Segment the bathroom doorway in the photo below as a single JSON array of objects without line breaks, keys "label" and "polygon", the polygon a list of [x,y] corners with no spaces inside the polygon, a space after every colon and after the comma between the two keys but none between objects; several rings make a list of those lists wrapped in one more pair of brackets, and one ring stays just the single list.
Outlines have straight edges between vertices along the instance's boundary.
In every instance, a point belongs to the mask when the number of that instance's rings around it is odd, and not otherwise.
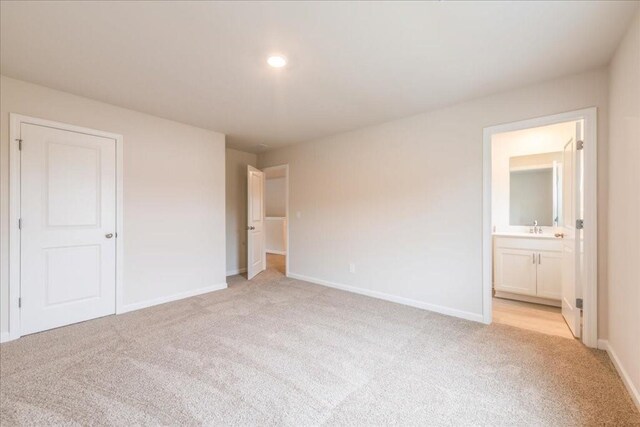
[{"label": "bathroom doorway", "polygon": [[487,128],[484,133],[484,222],[483,245],[484,319],[486,323],[494,322],[554,335],[582,339],[585,344],[592,347],[597,346],[596,223],[596,155],[595,108]]}]

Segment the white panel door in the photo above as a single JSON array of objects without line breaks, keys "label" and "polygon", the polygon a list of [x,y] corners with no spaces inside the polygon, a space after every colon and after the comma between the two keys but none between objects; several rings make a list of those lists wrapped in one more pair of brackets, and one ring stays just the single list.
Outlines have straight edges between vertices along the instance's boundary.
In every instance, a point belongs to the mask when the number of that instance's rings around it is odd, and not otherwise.
[{"label": "white panel door", "polygon": [[498,248],[496,251],[496,281],[495,286],[496,290],[534,296],[536,295],[536,254],[530,250],[526,250],[506,248]]},{"label": "white panel door", "polygon": [[21,333],[24,335],[115,313],[116,211],[116,140],[43,126],[23,123],[20,129],[22,142],[21,161]]},{"label": "white panel door", "polygon": [[563,230],[561,287],[562,295],[562,314],[574,336],[579,338],[581,331],[581,311],[576,305],[576,299],[581,295],[580,288],[580,263],[578,258],[581,235],[581,230],[576,228],[576,220],[580,219],[582,198],[581,183],[581,157],[577,148],[577,142],[582,139],[581,122],[576,122],[576,136],[566,143],[563,151],[562,188],[563,205],[561,226]]},{"label": "white panel door", "polygon": [[537,268],[537,296],[547,298],[559,300],[561,299],[561,286],[562,254],[561,252],[553,251],[538,251],[537,258],[538,263]]},{"label": "white panel door", "polygon": [[247,238],[247,275],[249,279],[266,269],[265,238],[264,215],[264,189],[265,185],[263,172],[251,166],[248,166],[247,182],[248,188],[247,195],[248,193]]}]

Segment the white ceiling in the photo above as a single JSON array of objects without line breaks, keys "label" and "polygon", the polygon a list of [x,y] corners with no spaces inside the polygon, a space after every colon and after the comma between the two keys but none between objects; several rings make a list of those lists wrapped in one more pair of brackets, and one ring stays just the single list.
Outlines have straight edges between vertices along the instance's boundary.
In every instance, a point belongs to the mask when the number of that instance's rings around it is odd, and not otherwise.
[{"label": "white ceiling", "polygon": [[[268,144],[270,149],[386,121],[490,93],[607,65],[639,2],[629,2],[299,2],[1,2],[0,65],[2,74],[228,134],[228,146],[248,151],[260,151],[259,143]],[[286,54],[290,65],[284,69],[271,69],[265,64],[268,53]]]}]

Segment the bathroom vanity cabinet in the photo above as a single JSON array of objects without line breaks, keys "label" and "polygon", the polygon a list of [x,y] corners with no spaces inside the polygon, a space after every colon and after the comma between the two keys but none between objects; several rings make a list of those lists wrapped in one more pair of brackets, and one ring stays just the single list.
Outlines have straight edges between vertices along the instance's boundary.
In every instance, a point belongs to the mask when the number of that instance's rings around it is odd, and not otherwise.
[{"label": "bathroom vanity cabinet", "polygon": [[505,235],[494,235],[494,289],[497,297],[502,297],[559,306],[561,297],[561,280],[562,246],[560,240],[549,236],[531,234]]}]

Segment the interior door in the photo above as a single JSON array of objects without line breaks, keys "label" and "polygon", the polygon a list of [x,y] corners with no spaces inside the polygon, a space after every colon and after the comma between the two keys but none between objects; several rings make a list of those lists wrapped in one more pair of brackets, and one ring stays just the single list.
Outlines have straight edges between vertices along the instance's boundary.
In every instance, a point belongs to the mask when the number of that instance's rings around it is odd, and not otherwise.
[{"label": "interior door", "polygon": [[116,167],[115,140],[55,128],[23,123],[20,128],[22,143],[21,166],[21,331],[23,335],[115,313],[116,213]]},{"label": "interior door", "polygon": [[247,192],[248,196],[247,231],[247,274],[249,280],[266,268],[265,239],[264,216],[264,189],[265,185],[263,172],[251,166],[248,166],[247,184],[248,188]]},{"label": "interior door", "polygon": [[580,337],[581,329],[581,310],[577,306],[576,300],[581,297],[580,259],[579,258],[581,237],[581,229],[576,227],[576,220],[580,219],[582,202],[581,165],[581,157],[578,145],[582,139],[582,122],[578,121],[576,125],[576,136],[566,143],[563,152],[562,187],[563,200],[562,219],[562,227],[564,236],[562,242],[562,272],[561,276],[562,308],[562,314],[575,337]]}]

